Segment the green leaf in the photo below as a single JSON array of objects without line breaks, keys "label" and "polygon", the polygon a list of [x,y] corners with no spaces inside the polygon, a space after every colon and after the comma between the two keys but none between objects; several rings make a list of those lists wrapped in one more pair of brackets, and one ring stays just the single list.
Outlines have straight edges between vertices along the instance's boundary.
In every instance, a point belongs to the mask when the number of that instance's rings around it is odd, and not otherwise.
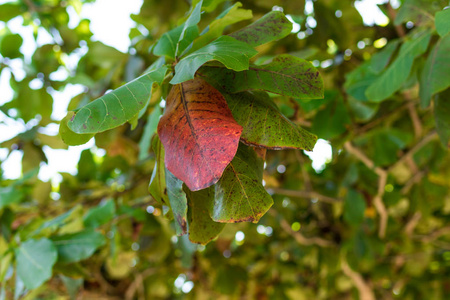
[{"label": "green leaf", "polygon": [[71,234],[62,235],[52,238],[53,242],[57,249],[58,253],[58,261],[64,263],[68,263],[77,262],[85,259],[91,256],[98,248],[106,243],[106,239],[104,235],[91,229],[88,229],[83,231]]},{"label": "green leaf", "polygon": [[195,72],[205,63],[212,60],[216,60],[224,64],[228,68],[237,71],[245,70],[249,68],[249,59],[257,53],[253,48],[228,36],[221,36],[213,42],[183,58],[175,67],[175,74],[170,83],[174,85],[194,78]]},{"label": "green leaf", "polygon": [[351,110],[356,120],[357,121],[362,122],[366,122],[370,120],[377,112],[379,107],[379,103],[371,103],[359,101],[349,97],[348,102],[350,111]]},{"label": "green leaf", "polygon": [[292,24],[285,16],[282,12],[278,11],[271,11],[253,23],[229,35],[239,41],[245,42],[251,46],[254,47],[273,41],[275,41],[287,36],[292,30]]},{"label": "green leaf", "polygon": [[152,140],[152,148],[155,155],[155,165],[151,177],[149,187],[149,192],[154,199],[161,204],[170,205],[168,196],[167,195],[166,183],[165,166],[164,160],[165,156],[165,152],[164,147],[161,142],[158,136],[156,134]]},{"label": "green leaf", "polygon": [[366,96],[366,91],[369,86],[377,79],[377,75],[372,71],[372,65],[371,61],[362,64],[358,67],[345,75],[346,78],[344,86],[347,93],[351,96],[357,100],[366,102],[369,100]]},{"label": "green leaf", "polygon": [[235,157],[225,170],[220,180],[214,185],[215,189],[215,195],[214,204],[210,209],[211,218],[216,222],[231,223],[248,221],[257,222],[268,210],[272,206],[273,201],[262,185],[261,181],[261,177],[258,173],[258,170],[262,170],[261,164],[263,164],[262,160],[257,158],[255,151],[249,147],[241,144]]},{"label": "green leaf", "polygon": [[[184,29],[184,25],[181,25],[163,34],[153,49],[153,54],[160,56],[167,56],[175,60],[178,41],[179,40],[183,29]],[[180,42],[178,46],[181,53],[184,51],[199,34],[198,28],[197,26],[193,26],[186,29],[185,38]]]},{"label": "green leaf", "polygon": [[59,130],[59,134],[64,143],[68,145],[73,146],[81,145],[87,143],[93,136],[94,138],[94,134],[80,134],[76,133],[69,129],[68,125],[66,124],[75,116],[75,112],[69,111],[67,115],[61,120]]},{"label": "green leaf", "polygon": [[344,201],[344,212],[343,217],[346,222],[353,226],[357,226],[364,221],[364,214],[366,207],[366,203],[364,199],[361,194],[351,188],[348,192],[346,197]]},{"label": "green leaf", "polygon": [[7,3],[0,5],[0,21],[5,22],[10,21],[8,20],[12,19],[21,14],[21,5],[20,1],[15,3]]},{"label": "green leaf", "polygon": [[406,81],[411,71],[414,59],[426,51],[431,35],[429,31],[423,31],[418,34],[413,36],[401,46],[399,54],[395,60],[381,76],[376,79],[374,83],[370,85],[366,91],[366,95],[370,102],[379,102],[389,97],[401,88],[403,83]]},{"label": "green leaf", "polygon": [[331,139],[347,131],[347,126],[350,126],[351,120],[347,110],[342,99],[340,97],[334,101],[330,101],[325,107],[317,113],[312,124],[311,131],[318,136],[323,139]]},{"label": "green leaf", "polygon": [[186,192],[188,203],[188,215],[189,239],[191,242],[205,245],[217,236],[218,236],[226,224],[214,222],[209,215],[209,208],[213,205],[214,199],[214,188],[212,187],[194,192],[190,191],[187,187],[183,190]]},{"label": "green leaf", "polygon": [[391,40],[382,50],[378,52],[373,55],[370,61],[370,69],[373,73],[378,74],[388,65],[390,61],[392,56],[400,43],[400,40],[396,39],[397,40]]},{"label": "green leaf", "polygon": [[[202,6],[203,10],[207,12],[211,12],[215,10],[220,3],[227,1],[225,0],[203,0],[203,4]],[[192,3],[192,5],[194,5],[198,3],[200,1],[198,0],[193,0]]]},{"label": "green leaf", "polygon": [[438,40],[438,41],[430,52],[424,66],[420,80],[420,90],[419,94],[421,99],[421,106],[425,108],[430,104],[431,98],[434,94],[444,90],[450,86],[450,34],[449,34]]},{"label": "green leaf", "polygon": [[16,187],[11,185],[11,186],[4,187],[0,187],[0,209],[1,209],[6,206],[10,205],[14,203],[19,203],[25,196],[26,195],[22,189]]},{"label": "green leaf", "polygon": [[436,125],[436,129],[443,145],[448,149],[450,149],[450,93],[450,89],[448,89],[441,93],[436,97],[434,110],[434,114]]},{"label": "green leaf", "polygon": [[23,42],[23,38],[18,34],[10,34],[3,36],[0,41],[0,52],[3,57],[7,57],[11,59],[17,58],[22,56],[22,54],[20,51],[20,46],[21,48]]},{"label": "green leaf", "polygon": [[271,149],[304,149],[312,152],[318,137],[310,133],[293,123],[283,115],[275,104],[265,92],[244,92],[236,94],[225,94],[229,106],[235,119],[243,128],[241,138],[246,144]]},{"label": "green leaf", "polygon": [[96,133],[111,129],[121,125],[135,116],[145,106],[151,95],[151,89],[153,84],[159,84],[163,81],[167,68],[163,67],[159,69],[143,75],[111,92],[99,98],[76,111],[74,116],[67,122],[68,128],[77,134]]},{"label": "green leaf", "polygon": [[245,20],[252,18],[252,10],[240,9],[243,3],[237,2],[212,22],[210,24],[207,28],[208,30],[195,40],[192,47],[189,51],[193,52],[209,43],[220,36],[226,27],[232,24]]},{"label": "green leaf", "polygon": [[90,149],[86,149],[81,152],[79,161],[78,162],[78,169],[77,178],[82,182],[88,182],[95,179],[97,174],[97,165],[95,162],[94,157]]},{"label": "green leaf", "polygon": [[183,42],[189,45],[196,36],[193,36],[188,33],[192,32],[193,28],[197,30],[197,35],[198,37],[198,33],[197,25],[200,21],[201,17],[201,10],[203,2],[203,0],[200,0],[196,5],[189,16],[184,25],[181,31],[179,39],[176,48],[176,55],[182,53],[181,45]]},{"label": "green leaf", "polygon": [[15,249],[16,262],[17,266],[17,273],[18,275],[25,285],[27,289],[34,289],[40,286],[52,276],[52,269],[57,259],[58,254],[54,245],[51,240],[44,238],[38,240],[32,239],[26,241],[21,244],[19,248]]},{"label": "green leaf", "polygon": [[252,65],[246,70],[238,72],[215,66],[205,66],[199,72],[200,75],[206,77],[213,85],[230,93],[233,93],[250,90],[263,90],[274,93],[299,98],[306,98],[311,99],[323,98],[323,81],[317,69],[309,62],[303,59],[288,55],[279,55],[269,64],[260,66]]},{"label": "green leaf", "polygon": [[115,205],[114,200],[110,199],[96,207],[92,208],[87,212],[83,218],[83,222],[85,227],[90,228],[97,228],[102,225],[105,224],[114,218],[115,214]]},{"label": "green leaf", "polygon": [[435,16],[435,26],[438,33],[442,38],[450,32],[450,9],[448,8],[441,11],[437,12]]},{"label": "green leaf", "polygon": [[176,234],[180,236],[187,233],[187,200],[185,192],[183,190],[183,182],[174,176],[169,170],[165,169],[165,177],[168,197],[175,221]]},{"label": "green leaf", "polygon": [[155,134],[160,117],[162,114],[162,110],[159,105],[156,105],[153,109],[152,113],[148,116],[146,125],[145,125],[143,134],[139,143],[139,154],[138,159],[141,160],[147,158],[153,135]]},{"label": "green leaf", "polygon": [[373,141],[373,159],[374,163],[378,166],[387,166],[396,162],[397,160],[397,155],[398,151],[404,149],[412,140],[412,135],[408,132],[403,131],[393,128],[387,128],[374,131],[372,131]]}]

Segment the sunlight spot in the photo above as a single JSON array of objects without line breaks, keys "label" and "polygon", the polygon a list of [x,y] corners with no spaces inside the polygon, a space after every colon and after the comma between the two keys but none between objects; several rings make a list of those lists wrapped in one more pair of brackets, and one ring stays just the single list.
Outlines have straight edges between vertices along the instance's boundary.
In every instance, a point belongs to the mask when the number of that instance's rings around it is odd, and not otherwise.
[{"label": "sunlight spot", "polygon": [[321,172],[325,169],[326,165],[326,164],[330,162],[332,158],[332,148],[328,141],[327,141],[323,139],[319,139],[316,144],[313,150],[314,151],[304,151],[304,152],[312,161],[312,166],[316,172],[316,173],[320,173]]}]

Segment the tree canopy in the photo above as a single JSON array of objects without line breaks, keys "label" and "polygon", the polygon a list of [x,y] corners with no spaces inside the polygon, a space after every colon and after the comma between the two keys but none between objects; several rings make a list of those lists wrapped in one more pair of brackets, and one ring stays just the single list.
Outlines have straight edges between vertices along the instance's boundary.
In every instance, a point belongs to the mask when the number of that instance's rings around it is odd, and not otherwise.
[{"label": "tree canopy", "polygon": [[[139,12],[130,16],[134,23],[129,33],[130,46],[124,53],[93,38],[90,19],[75,18],[91,0],[25,0],[0,4],[0,82],[13,92],[0,103],[0,243],[0,299],[447,299],[450,292],[450,12],[448,0],[381,1],[375,8],[386,21],[372,23],[362,17],[364,1],[312,0],[300,1],[144,0]],[[73,150],[87,143],[93,146],[82,151],[75,172],[61,172],[51,180],[42,176],[54,150]],[[19,153],[21,157],[21,172],[18,178],[7,177],[9,161]],[[332,149],[332,156],[321,164],[311,160],[325,143]],[[62,117],[56,113],[62,103],[57,93],[72,94]],[[32,32],[32,39],[14,31],[15,23]],[[8,137],[10,124],[21,125],[21,131]]]}]

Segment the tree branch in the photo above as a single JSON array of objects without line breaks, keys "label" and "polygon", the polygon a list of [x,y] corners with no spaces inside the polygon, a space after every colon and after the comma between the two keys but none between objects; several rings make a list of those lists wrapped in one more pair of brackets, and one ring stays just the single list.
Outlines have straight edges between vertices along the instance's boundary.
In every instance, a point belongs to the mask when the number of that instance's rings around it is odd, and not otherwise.
[{"label": "tree branch", "polygon": [[366,283],[361,274],[358,273],[351,269],[343,255],[341,258],[341,268],[344,274],[352,280],[354,284],[358,291],[360,300],[374,300],[376,299],[374,293],[368,283]]},{"label": "tree branch", "polygon": [[322,247],[332,247],[336,245],[332,242],[318,237],[314,237],[308,238],[304,236],[299,232],[292,229],[290,225],[284,217],[275,210],[273,208],[269,211],[271,215],[279,219],[281,227],[285,231],[295,239],[298,244],[308,246],[312,245],[316,245]]},{"label": "tree branch", "polygon": [[367,157],[364,153],[352,145],[348,140],[344,145],[344,148],[362,162],[370,169],[373,169],[379,178],[378,182],[377,195],[373,198],[373,203],[380,217],[380,221],[378,234],[381,239],[385,237],[386,227],[387,229],[388,214],[385,206],[382,200],[385,190],[387,180],[388,172],[380,167],[375,167],[374,162]]},{"label": "tree branch", "polygon": [[311,198],[316,199],[323,202],[334,204],[342,201],[341,199],[329,197],[324,195],[322,195],[314,191],[313,191],[291,190],[279,188],[270,188],[274,193],[291,197],[306,198]]}]

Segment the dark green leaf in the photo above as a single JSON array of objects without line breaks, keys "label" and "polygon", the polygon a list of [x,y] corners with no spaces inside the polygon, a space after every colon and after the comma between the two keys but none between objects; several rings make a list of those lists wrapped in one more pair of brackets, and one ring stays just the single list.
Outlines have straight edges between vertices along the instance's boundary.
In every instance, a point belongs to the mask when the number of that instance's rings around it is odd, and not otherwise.
[{"label": "dark green leaf", "polygon": [[92,208],[84,215],[83,220],[84,226],[88,228],[97,228],[113,219],[115,214],[115,205],[114,200],[110,199],[96,207]]},{"label": "dark green leaf", "polygon": [[366,95],[369,101],[379,102],[389,97],[401,88],[403,83],[407,80],[412,68],[413,63],[415,58],[426,51],[431,36],[430,32],[428,30],[419,32],[419,34],[414,35],[401,46],[399,54],[395,60],[381,76],[376,79],[374,83],[369,86],[366,92]]},{"label": "dark green leaf", "polygon": [[449,8],[445,9],[445,10],[437,12],[435,16],[435,26],[438,33],[442,38],[450,32],[450,10]]},{"label": "dark green leaf", "polygon": [[58,253],[58,261],[64,263],[68,263],[77,262],[85,259],[91,256],[98,248],[106,243],[106,239],[104,235],[100,233],[90,229],[75,233],[63,235],[52,238],[53,242],[57,249]]},{"label": "dark green leaf", "polygon": [[81,152],[80,157],[78,164],[78,169],[77,178],[82,182],[86,182],[95,178],[97,174],[97,165],[95,161],[94,162],[94,157],[90,149],[86,149]]},{"label": "dark green leaf", "polygon": [[240,41],[245,42],[254,47],[264,44],[269,42],[278,40],[286,36],[291,32],[292,28],[292,24],[285,16],[282,12],[278,11],[271,11],[253,23],[248,26],[241,29],[229,35]]},{"label": "dark green leaf", "polygon": [[250,145],[272,149],[285,149],[289,148],[298,149],[304,149],[310,151],[314,148],[317,137],[298,126],[293,123],[282,114],[276,105],[265,92],[244,92],[236,94],[225,94],[229,106],[236,121],[243,127],[243,131],[241,135],[241,140]]},{"label": "dark green leaf", "polygon": [[52,269],[57,259],[58,253],[53,243],[49,239],[44,238],[37,240],[31,239],[22,243],[19,248],[15,249],[15,253],[17,266],[17,273],[20,278],[28,289],[34,289],[40,286],[52,276]]},{"label": "dark green leaf", "polygon": [[214,188],[212,187],[195,192],[190,191],[187,187],[185,187],[188,203],[188,214],[189,240],[194,243],[206,244],[217,236],[222,230],[225,225],[226,224],[214,222],[209,215],[209,208],[214,204]]},{"label": "dark green leaf", "polygon": [[450,89],[448,89],[441,93],[436,97],[434,110],[434,114],[436,125],[436,129],[439,135],[441,141],[444,146],[448,149],[450,149]]},{"label": "dark green leaf", "polygon": [[175,222],[175,226],[177,235],[183,235],[187,233],[187,200],[185,192],[183,190],[183,182],[174,176],[169,170],[165,169],[165,181],[166,179],[167,192],[171,208],[174,216]]},{"label": "dark green leaf", "polygon": [[420,90],[421,106],[426,107],[430,104],[431,98],[434,94],[444,90],[450,86],[450,34],[447,34],[436,43],[429,54],[420,78]]},{"label": "dark green leaf", "polygon": [[231,93],[250,90],[263,90],[278,94],[290,96],[297,98],[307,98],[312,99],[323,98],[323,81],[317,69],[309,62],[303,59],[288,55],[280,55],[274,59],[270,64],[257,66],[253,65],[248,68],[248,70],[237,72],[220,67],[211,66],[202,68],[199,73],[217,87]]},{"label": "dark green leaf", "polygon": [[167,68],[163,67],[144,75],[99,98],[78,110],[75,114],[68,122],[69,129],[78,134],[95,133],[101,132],[121,125],[135,116],[146,104],[149,101],[153,84],[160,84],[164,78]]},{"label": "dark green leaf", "polygon": [[158,136],[156,134],[152,140],[152,148],[155,155],[155,165],[151,177],[149,187],[149,192],[153,198],[157,201],[162,204],[170,205],[169,201],[167,194],[166,184],[165,165],[164,161],[165,155],[164,147],[161,142]]},{"label": "dark green leaf", "polygon": [[368,101],[368,98],[366,96],[366,91],[369,86],[377,79],[377,75],[372,71],[372,65],[371,61],[364,63],[352,71],[346,74],[346,79],[344,87],[345,87],[347,93],[351,96],[357,100],[362,101]]},{"label": "dark green leaf", "polygon": [[[258,161],[253,149],[241,144],[235,157],[225,170],[221,178],[215,185],[215,195],[214,204],[210,209],[210,215],[215,222],[231,223],[248,221],[257,222],[265,214],[272,205],[273,201],[262,185],[257,170],[262,169],[253,163]],[[254,159],[247,159],[252,156]],[[258,163],[262,163],[261,159]]]},{"label": "dark green leaf", "polygon": [[13,186],[9,186],[5,187],[0,187],[0,209],[1,209],[6,206],[10,205],[14,203],[19,203],[25,196],[25,195],[24,191]]},{"label": "dark green leaf", "polygon": [[318,136],[323,139],[330,139],[335,137],[347,131],[347,128],[351,123],[350,117],[342,99],[339,98],[335,101],[331,101],[326,105],[324,109],[319,111],[316,115],[314,119],[311,131]]},{"label": "dark green leaf", "polygon": [[364,214],[366,207],[366,203],[364,199],[361,194],[354,190],[350,189],[347,194],[344,204],[344,220],[351,225],[356,226],[363,222],[364,218]]},{"label": "dark green leaf", "polygon": [[175,74],[170,83],[172,84],[176,84],[193,79],[196,71],[205,63],[209,61],[216,60],[224,64],[228,68],[237,71],[247,70],[249,67],[249,59],[257,53],[253,48],[228,36],[221,36],[213,42],[183,58],[175,67]]}]

